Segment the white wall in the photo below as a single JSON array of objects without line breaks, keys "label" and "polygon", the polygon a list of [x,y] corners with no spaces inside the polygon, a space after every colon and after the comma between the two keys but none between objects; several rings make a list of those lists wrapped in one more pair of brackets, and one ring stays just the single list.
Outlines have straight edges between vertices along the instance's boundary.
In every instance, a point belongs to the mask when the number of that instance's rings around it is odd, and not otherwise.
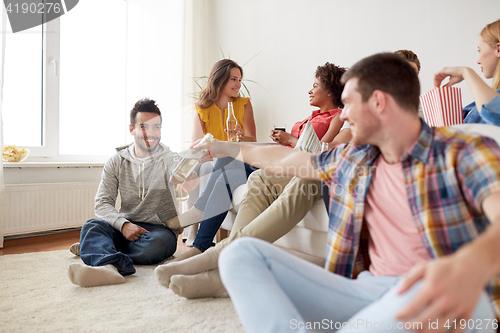
[{"label": "white wall", "polygon": [[[316,67],[328,61],[347,67],[364,57],[377,52],[411,49],[419,56],[422,66],[420,77],[422,92],[432,89],[432,75],[443,66],[466,65],[479,72],[481,68],[476,64],[479,33],[485,25],[500,18],[500,0],[492,0],[295,0],[210,0],[212,7],[206,19],[212,30],[210,48],[202,55],[209,59],[210,66],[221,57],[221,50],[228,56],[242,65],[259,52],[256,57],[243,67],[245,78],[259,82],[265,88],[249,83],[255,112],[259,141],[269,141],[269,131],[274,122],[285,120],[288,131],[293,123],[306,117],[313,109],[309,106],[307,93],[312,84]],[[464,103],[471,101],[472,97],[466,86],[462,84]]]}]

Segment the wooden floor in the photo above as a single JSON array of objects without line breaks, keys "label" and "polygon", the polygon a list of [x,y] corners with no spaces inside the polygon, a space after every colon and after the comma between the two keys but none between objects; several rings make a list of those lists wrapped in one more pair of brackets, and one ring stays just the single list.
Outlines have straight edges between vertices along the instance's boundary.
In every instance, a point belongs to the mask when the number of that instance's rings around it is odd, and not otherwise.
[{"label": "wooden floor", "polygon": [[[0,255],[28,253],[69,249],[70,245],[76,242],[79,242],[80,230],[54,234],[11,240],[4,241],[4,247],[0,249]],[[176,253],[177,255],[186,251],[189,249],[182,241],[183,240],[179,237],[177,249]]]}]

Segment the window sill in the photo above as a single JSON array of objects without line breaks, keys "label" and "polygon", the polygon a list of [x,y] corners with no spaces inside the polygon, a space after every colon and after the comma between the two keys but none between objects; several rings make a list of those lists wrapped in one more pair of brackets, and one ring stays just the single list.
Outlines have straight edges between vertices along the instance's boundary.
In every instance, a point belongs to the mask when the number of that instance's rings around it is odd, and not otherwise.
[{"label": "window sill", "polygon": [[102,168],[106,162],[3,162],[3,168],[63,168]]}]

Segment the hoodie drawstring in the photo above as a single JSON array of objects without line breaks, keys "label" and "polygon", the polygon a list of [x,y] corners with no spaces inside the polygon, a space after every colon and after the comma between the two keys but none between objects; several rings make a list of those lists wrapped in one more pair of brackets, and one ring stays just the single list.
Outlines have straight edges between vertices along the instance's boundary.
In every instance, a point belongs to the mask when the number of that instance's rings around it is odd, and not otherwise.
[{"label": "hoodie drawstring", "polygon": [[142,167],[142,195],[141,200],[144,200],[145,192],[145,178],[144,174],[145,170],[145,161],[144,161],[141,163]]},{"label": "hoodie drawstring", "polygon": [[[142,178],[142,185],[141,183],[141,179],[139,180],[139,184],[143,186],[141,186],[139,186],[139,191],[138,196],[142,199],[140,200],[144,200],[145,194],[145,179],[144,175],[145,169],[145,162],[147,161],[143,161],[140,165],[139,163],[139,177]],[[141,165],[142,167],[142,173],[141,170]],[[141,191],[141,187],[142,187],[142,194]]]}]

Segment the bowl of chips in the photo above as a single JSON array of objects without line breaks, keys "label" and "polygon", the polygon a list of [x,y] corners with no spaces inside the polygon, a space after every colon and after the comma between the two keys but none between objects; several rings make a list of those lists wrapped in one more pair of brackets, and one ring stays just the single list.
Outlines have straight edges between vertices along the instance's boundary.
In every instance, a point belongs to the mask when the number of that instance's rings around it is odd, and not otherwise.
[{"label": "bowl of chips", "polygon": [[14,145],[4,145],[3,149],[2,160],[6,162],[21,162],[25,160],[28,157],[29,153],[29,149],[27,148],[18,148]]}]

